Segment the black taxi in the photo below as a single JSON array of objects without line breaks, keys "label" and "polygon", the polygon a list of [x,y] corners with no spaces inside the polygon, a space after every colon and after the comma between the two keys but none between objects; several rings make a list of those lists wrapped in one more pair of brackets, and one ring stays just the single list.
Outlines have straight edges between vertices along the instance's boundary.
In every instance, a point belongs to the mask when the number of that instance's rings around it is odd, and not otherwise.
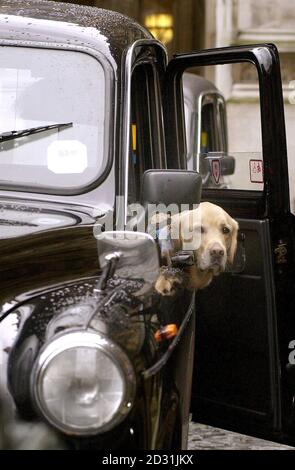
[{"label": "black taxi", "polygon": [[[25,421],[36,422],[42,420],[58,433],[67,446],[75,448],[148,449],[186,449],[190,406],[194,419],[280,439],[292,437],[294,391],[292,365],[288,360],[293,328],[292,287],[294,280],[293,243],[294,221],[289,208],[285,131],[279,60],[275,46],[266,44],[226,48],[178,55],[168,63],[165,47],[134,21],[120,14],[95,8],[40,0],[3,0],[0,6],[0,49],[1,65],[0,202],[1,206],[0,279],[1,386],[15,415]],[[202,164],[188,170],[183,101],[182,74],[190,68],[250,61],[258,70],[261,102],[263,157],[263,179],[257,191],[232,188],[226,181],[237,169],[237,159],[228,154],[225,139],[223,148],[202,149]],[[157,245],[152,237],[142,231],[134,232],[132,207],[154,203],[198,204],[202,198],[223,206],[240,223],[240,244],[235,267],[202,292],[181,291],[174,299],[159,298],[153,287],[159,268]],[[203,168],[211,183],[201,188]],[[255,304],[249,293],[255,290]]]}]

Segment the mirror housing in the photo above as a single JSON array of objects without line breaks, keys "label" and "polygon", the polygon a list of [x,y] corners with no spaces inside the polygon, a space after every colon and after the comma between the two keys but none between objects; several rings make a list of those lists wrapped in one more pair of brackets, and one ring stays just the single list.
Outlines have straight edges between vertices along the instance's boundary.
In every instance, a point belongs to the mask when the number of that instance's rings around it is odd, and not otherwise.
[{"label": "mirror housing", "polygon": [[202,179],[199,173],[195,171],[181,170],[148,170],[143,174],[142,193],[141,201],[144,206],[148,204],[163,204],[167,206],[171,204],[176,204],[179,206],[185,204],[192,208],[196,205],[200,203],[202,187]]},{"label": "mirror housing", "polygon": [[234,174],[235,168],[235,158],[229,155],[224,152],[210,152],[206,154],[200,155],[200,173],[203,175],[208,173],[212,174],[212,160],[219,160],[220,164],[220,176],[226,176]]},{"label": "mirror housing", "polygon": [[117,258],[115,273],[121,278],[134,279],[143,279],[145,283],[152,284],[156,281],[159,273],[159,258],[157,246],[154,239],[148,234],[140,232],[124,231],[105,231],[96,236],[99,261],[100,266],[103,270],[107,266],[112,256]]}]

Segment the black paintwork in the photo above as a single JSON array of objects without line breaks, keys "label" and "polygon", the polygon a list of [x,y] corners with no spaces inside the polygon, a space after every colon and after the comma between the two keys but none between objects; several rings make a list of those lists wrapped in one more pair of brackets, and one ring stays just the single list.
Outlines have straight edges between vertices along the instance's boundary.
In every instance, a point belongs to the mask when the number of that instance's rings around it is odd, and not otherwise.
[{"label": "black paintwork", "polygon": [[[107,46],[111,54],[119,65],[121,63],[123,54],[128,46],[134,43],[137,39],[152,38],[151,34],[143,27],[130,18],[124,15],[113,11],[97,8],[66,3],[62,3],[44,0],[2,0],[0,7],[0,14],[5,15],[16,15],[22,17],[53,21],[64,23],[65,32],[73,25],[79,26],[85,29],[85,40],[84,45],[91,45],[91,34],[87,35],[87,28],[94,28],[100,33],[101,37],[102,51]],[[14,35],[11,39],[19,39],[23,41],[23,35],[24,31],[14,31]],[[54,42],[59,40],[58,34],[56,30],[56,39],[52,38]],[[71,44],[75,43],[75,32],[74,31]],[[27,32],[31,31],[30,24],[27,24]],[[9,39],[9,35],[5,34],[5,39]]]},{"label": "black paintwork", "polygon": [[[170,319],[180,327],[188,309],[190,296],[182,296],[163,306],[152,293],[141,302],[128,294],[128,290],[136,292],[141,285],[133,281],[113,281],[108,284],[103,300],[95,291],[99,280],[99,269],[96,242],[92,233],[93,225],[77,226],[37,233],[26,237],[2,241],[1,254],[1,291],[3,308],[11,301],[11,309],[1,314],[3,319],[11,313],[16,314],[18,319],[18,336],[9,354],[9,389],[21,416],[31,420],[37,418],[30,396],[30,385],[31,373],[35,358],[43,344],[57,334],[77,328],[88,328],[95,331],[100,329],[110,338],[126,350],[135,367],[138,379],[137,395],[132,412],[125,422],[102,438],[70,442],[66,444],[86,448],[90,447],[131,448],[150,448],[154,430],[152,425],[155,409],[150,408],[153,395],[157,396],[163,388],[163,405],[170,411],[162,416],[162,435],[158,437],[157,445],[161,447],[167,436],[174,436],[166,428],[166,419],[170,427],[175,419],[175,411],[180,408],[178,392],[170,372],[163,375],[163,367],[167,361],[157,367],[157,373],[150,373],[145,377],[144,372],[155,366],[166,352],[169,343],[157,344],[153,337],[156,329]],[[104,310],[102,304],[112,295],[113,302]],[[91,309],[92,320],[82,310],[85,305]],[[130,426],[135,432],[131,435],[128,430]],[[114,299],[114,288],[119,292]],[[70,311],[75,306],[75,313]]]}]

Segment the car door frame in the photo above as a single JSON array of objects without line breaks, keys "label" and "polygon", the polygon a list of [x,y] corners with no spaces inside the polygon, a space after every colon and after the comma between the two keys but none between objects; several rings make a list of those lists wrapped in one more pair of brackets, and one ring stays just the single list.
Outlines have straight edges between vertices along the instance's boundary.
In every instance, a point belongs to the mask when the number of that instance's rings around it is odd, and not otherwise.
[{"label": "car door frame", "polygon": [[[170,157],[168,164],[173,166],[178,165],[182,168],[186,168],[185,156],[186,152],[186,147],[183,108],[183,96],[181,82],[181,77],[186,68],[249,62],[254,64],[258,73],[260,92],[262,149],[264,164],[264,187],[263,196],[258,208],[260,215],[272,217],[273,216],[290,213],[288,168],[285,125],[279,56],[276,46],[272,44],[260,44],[247,46],[235,46],[201,51],[196,53],[176,54],[168,64],[163,92],[164,96],[164,116],[166,132],[166,143],[167,153]],[[228,197],[235,196],[234,200],[239,199],[252,198],[248,191],[244,191],[239,194],[233,189],[234,193],[228,193]],[[277,178],[280,178],[281,185],[277,185]]]},{"label": "car door frame", "polygon": [[[269,322],[269,339],[273,352],[270,358],[273,411],[273,433],[288,434],[287,441],[295,432],[284,429],[284,396],[290,397],[291,391],[286,379],[285,369],[287,358],[287,347],[286,336],[289,329],[295,332],[294,321],[290,319],[290,310],[287,314],[288,325],[284,316],[284,309],[290,309],[290,301],[284,299],[286,293],[284,283],[295,279],[295,273],[291,263],[294,263],[295,219],[290,212],[289,185],[284,111],[279,55],[276,46],[272,44],[257,44],[246,46],[237,46],[200,51],[196,53],[176,54],[168,64],[163,92],[166,144],[169,167],[179,166],[186,169],[186,149],[182,87],[181,78],[184,71],[191,67],[195,67],[250,62],[256,67],[258,74],[260,94],[262,149],[264,164],[264,191],[214,190],[203,190],[202,199],[220,204],[234,216],[263,221],[262,233],[268,258],[265,263],[266,281],[270,294],[267,301],[270,309]],[[277,261],[276,254],[282,243],[282,239],[286,241],[286,263],[282,266]]]},{"label": "car door frame", "polygon": [[[173,378],[178,389],[179,401],[179,419],[181,448],[186,450],[187,446],[192,379],[192,372],[194,352],[195,324],[194,292],[186,290],[182,293],[189,301],[187,311],[183,311],[184,315],[175,340],[170,345],[166,353],[158,363],[144,374],[144,378],[147,379],[162,370],[169,360],[174,362],[173,373]],[[159,85],[164,82],[167,64],[166,49],[162,44],[155,40],[137,40],[129,49],[126,54],[122,83],[123,83],[124,93],[122,112],[122,121],[123,121],[121,142],[122,166],[124,170],[121,175],[120,192],[125,197],[124,212],[124,225],[128,223],[132,225],[132,218],[128,218],[128,192],[129,170],[130,142],[132,86],[132,72],[137,65],[158,63],[159,69],[154,72],[158,74]],[[167,155],[165,145],[164,146],[164,157],[159,160],[159,168],[167,168]],[[159,127],[158,132],[162,132],[164,140],[163,114],[159,120]],[[151,47],[153,50],[152,57],[148,52]],[[159,89],[159,98],[162,98],[160,87]],[[163,109],[160,102],[161,112]]]}]

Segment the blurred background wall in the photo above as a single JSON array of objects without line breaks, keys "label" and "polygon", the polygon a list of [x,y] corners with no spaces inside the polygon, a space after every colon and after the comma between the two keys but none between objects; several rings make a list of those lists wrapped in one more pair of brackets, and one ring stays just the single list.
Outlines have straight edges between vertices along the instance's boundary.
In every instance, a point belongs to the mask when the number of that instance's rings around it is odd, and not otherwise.
[{"label": "blurred background wall", "polygon": [[[281,60],[285,105],[292,198],[295,207],[295,0],[78,0],[70,3],[81,3],[119,11],[134,18],[149,28],[157,38],[166,44],[170,56],[175,52],[187,51],[238,44],[247,44],[265,42],[274,42],[279,48]],[[261,149],[258,84],[255,69],[248,65],[242,64],[234,67],[222,66],[200,71],[207,77],[212,80],[225,95],[228,102],[229,134],[230,151],[256,151]]]}]

